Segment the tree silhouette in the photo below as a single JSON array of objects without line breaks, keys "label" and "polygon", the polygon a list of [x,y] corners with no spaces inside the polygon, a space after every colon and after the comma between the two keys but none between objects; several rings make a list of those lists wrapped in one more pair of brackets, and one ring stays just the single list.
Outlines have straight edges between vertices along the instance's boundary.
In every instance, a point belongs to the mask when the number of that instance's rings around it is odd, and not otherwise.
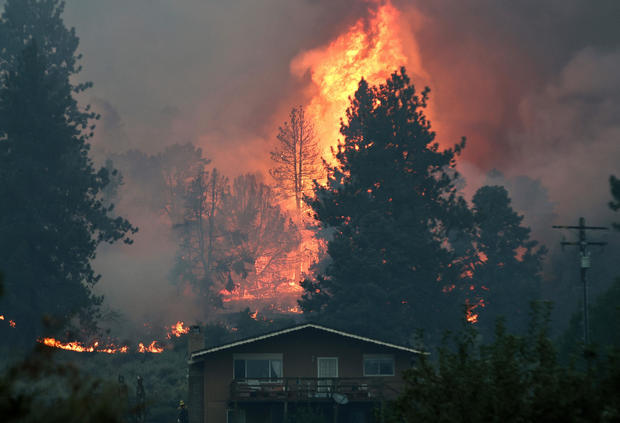
[{"label": "tree silhouette", "polygon": [[464,226],[470,215],[465,202],[456,192],[455,158],[464,146],[464,140],[452,149],[440,151],[431,127],[424,114],[428,96],[428,89],[418,95],[403,69],[390,77],[383,86],[371,87],[362,79],[347,111],[347,118],[340,129],[345,141],[338,147],[336,155],[337,164],[328,169],[327,186],[315,185],[315,198],[308,201],[322,227],[332,234],[327,243],[327,252],[331,260],[324,273],[315,280],[307,280],[302,283],[305,290],[300,304],[306,314],[355,331],[406,342],[416,328],[439,328],[462,311],[455,298],[459,291],[443,292],[446,285],[458,284],[460,271],[451,242],[457,242],[459,228]]},{"label": "tree silhouette", "polygon": [[312,181],[321,175],[319,166],[320,154],[312,123],[307,120],[302,106],[292,109],[288,120],[280,127],[277,137],[279,143],[275,150],[271,152],[271,158],[275,165],[269,172],[274,179],[278,188],[283,192],[286,197],[294,198],[297,214],[301,213],[303,197],[312,187]]},{"label": "tree silhouette", "polygon": [[505,188],[501,186],[485,186],[477,190],[472,200],[475,230],[475,248],[478,259],[475,264],[471,280],[473,289],[470,294],[476,293],[484,300],[485,308],[480,313],[488,329],[487,334],[491,336],[493,323],[501,315],[510,317],[506,325],[513,331],[523,331],[527,329],[527,325],[530,303],[540,296],[542,262],[547,249],[539,247],[537,242],[530,239],[530,229],[522,225],[523,218],[512,209],[511,201]]},{"label": "tree silhouette", "polygon": [[27,340],[39,334],[41,329],[41,316],[48,315],[65,322],[79,311],[84,324],[92,317],[91,313],[102,300],[90,291],[99,278],[91,266],[98,245],[103,242],[113,243],[119,240],[130,243],[129,235],[137,231],[125,218],[111,216],[113,205],[105,205],[102,192],[111,180],[109,170],[105,168],[96,170],[88,156],[89,146],[87,141],[90,134],[83,132],[88,123],[88,115],[78,113],[67,73],[47,62],[47,56],[39,52],[38,43],[34,40],[25,47],[17,66],[5,74],[0,95],[0,196],[3,200],[0,204],[0,266],[6,273],[6,296],[3,300],[3,308],[22,324],[20,334]]}]

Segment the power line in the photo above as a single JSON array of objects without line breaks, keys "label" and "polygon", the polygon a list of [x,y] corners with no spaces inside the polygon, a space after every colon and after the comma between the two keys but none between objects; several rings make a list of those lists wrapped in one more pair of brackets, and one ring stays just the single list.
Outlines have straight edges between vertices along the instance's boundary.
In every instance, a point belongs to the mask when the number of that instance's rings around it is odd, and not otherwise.
[{"label": "power line", "polygon": [[588,308],[588,290],[586,272],[591,266],[591,261],[589,252],[587,251],[587,247],[592,245],[603,246],[607,244],[606,242],[588,241],[586,237],[586,230],[608,230],[608,227],[596,226],[586,226],[584,217],[579,217],[579,226],[567,226],[555,225],[551,228],[560,229],[571,229],[579,231],[579,242],[573,242],[561,241],[562,249],[565,246],[578,246],[580,251],[580,274],[583,287],[583,319],[584,341],[587,346],[590,342],[589,333]]}]

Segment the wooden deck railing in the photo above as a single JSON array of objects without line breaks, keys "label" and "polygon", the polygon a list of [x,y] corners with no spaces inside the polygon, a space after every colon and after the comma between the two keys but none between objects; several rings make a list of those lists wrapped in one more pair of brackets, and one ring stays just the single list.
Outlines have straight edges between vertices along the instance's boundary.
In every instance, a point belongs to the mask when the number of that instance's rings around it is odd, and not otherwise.
[{"label": "wooden deck railing", "polygon": [[267,379],[233,380],[230,387],[230,401],[310,401],[333,400],[334,394],[345,395],[348,401],[372,401],[394,396],[397,390],[394,384],[382,378],[335,378],[331,379],[321,378],[294,378]]}]

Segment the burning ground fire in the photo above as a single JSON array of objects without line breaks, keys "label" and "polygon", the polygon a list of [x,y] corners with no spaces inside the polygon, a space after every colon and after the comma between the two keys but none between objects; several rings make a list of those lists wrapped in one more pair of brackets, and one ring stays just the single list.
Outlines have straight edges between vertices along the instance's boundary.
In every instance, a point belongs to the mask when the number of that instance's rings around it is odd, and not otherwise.
[{"label": "burning ground fire", "polygon": [[[44,338],[37,341],[40,343],[52,348],[78,352],[94,352],[110,354],[127,353],[130,351],[130,347],[126,345],[120,346],[113,344],[101,345],[99,341],[95,341],[89,345],[78,342],[63,342],[53,338]],[[174,325],[167,327],[168,331],[165,338],[169,339],[178,338],[189,332],[189,327],[185,326],[184,321],[177,321]],[[135,351],[139,353],[162,353],[164,348],[157,339],[147,344],[139,342]]]}]

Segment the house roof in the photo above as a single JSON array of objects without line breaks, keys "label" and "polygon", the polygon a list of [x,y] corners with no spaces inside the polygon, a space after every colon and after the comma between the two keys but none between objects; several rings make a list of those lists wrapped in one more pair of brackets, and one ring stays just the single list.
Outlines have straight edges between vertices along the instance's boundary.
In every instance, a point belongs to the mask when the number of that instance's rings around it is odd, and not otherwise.
[{"label": "house roof", "polygon": [[374,339],[353,334],[311,323],[307,323],[276,331],[226,344],[197,351],[192,353],[190,361],[202,358],[211,353],[228,349],[238,346],[251,343],[281,335],[311,328],[353,339],[359,340],[380,345],[399,350],[419,354],[428,354],[428,353],[418,350],[394,344],[389,343]]}]

